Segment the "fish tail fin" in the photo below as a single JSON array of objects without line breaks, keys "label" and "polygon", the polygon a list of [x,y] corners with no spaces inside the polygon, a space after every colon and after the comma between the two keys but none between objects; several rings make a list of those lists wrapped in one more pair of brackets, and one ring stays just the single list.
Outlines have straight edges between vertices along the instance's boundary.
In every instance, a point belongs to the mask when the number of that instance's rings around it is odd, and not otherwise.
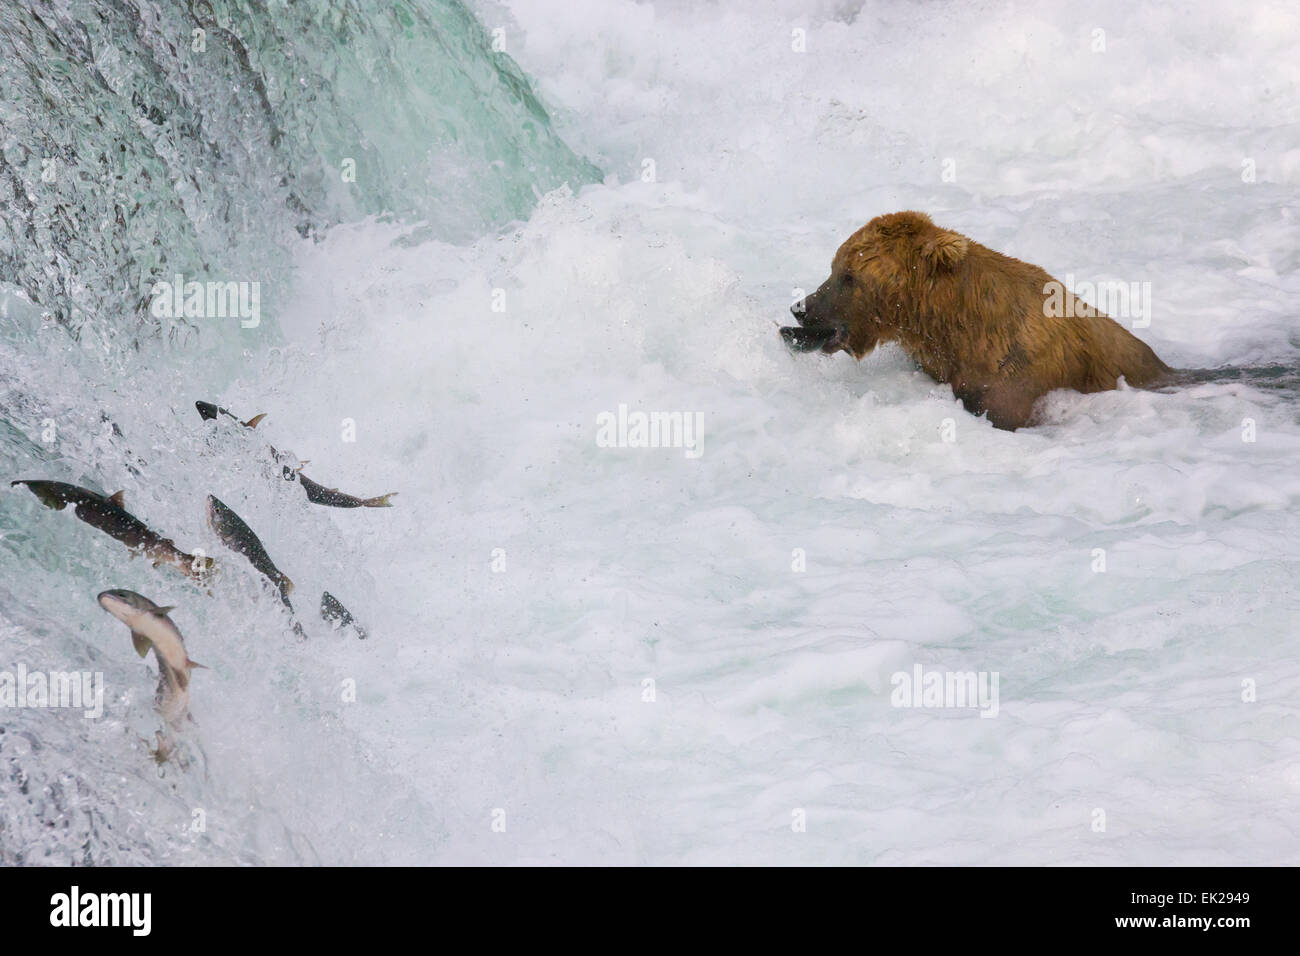
[{"label": "fish tail fin", "polygon": [[390,499],[398,493],[395,492],[363,500],[362,504],[366,507],[392,507]]},{"label": "fish tail fin", "polygon": [[255,428],[259,422],[266,417],[267,413],[261,413],[242,423],[246,427],[251,428]]}]

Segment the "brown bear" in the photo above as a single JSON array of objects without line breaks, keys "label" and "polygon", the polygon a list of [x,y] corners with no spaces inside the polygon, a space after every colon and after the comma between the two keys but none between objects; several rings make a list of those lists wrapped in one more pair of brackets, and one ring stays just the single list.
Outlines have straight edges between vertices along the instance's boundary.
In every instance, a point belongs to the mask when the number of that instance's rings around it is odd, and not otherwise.
[{"label": "brown bear", "polygon": [[923,212],[905,211],[876,217],[842,244],[834,258],[831,275],[818,289],[792,308],[800,326],[780,329],[787,344],[798,351],[848,352],[860,359],[881,343],[895,341],[931,378],[949,384],[971,414],[985,413],[995,427],[1012,430],[1032,422],[1035,401],[1055,388],[1086,392],[1115,389],[1121,376],[1132,387],[1154,387],[1170,383],[1173,373],[1148,346],[1110,318],[1075,298],[1041,268],[1001,254],[935,224]]}]

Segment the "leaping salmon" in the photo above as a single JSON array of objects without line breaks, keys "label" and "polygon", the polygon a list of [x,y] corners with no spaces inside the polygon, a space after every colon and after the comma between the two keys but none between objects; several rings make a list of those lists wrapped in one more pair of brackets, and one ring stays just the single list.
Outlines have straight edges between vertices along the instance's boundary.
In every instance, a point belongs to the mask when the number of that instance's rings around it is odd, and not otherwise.
[{"label": "leaping salmon", "polygon": [[[110,614],[128,626],[135,651],[143,658],[152,648],[159,671],[159,681],[154,702],[170,731],[182,731],[186,719],[193,720],[189,712],[189,687],[191,669],[205,666],[189,659],[182,635],[168,616],[173,607],[161,607],[138,593],[123,589],[111,589],[98,594],[98,603]],[[175,742],[168,733],[158,733],[157,738],[158,746],[154,756],[161,762],[167,760],[175,749]]]},{"label": "leaping salmon", "polygon": [[209,495],[207,501],[207,513],[209,525],[224,545],[246,556],[254,568],[268,578],[276,587],[285,606],[292,610],[288,595],[293,589],[293,582],[279,570],[269,556],[261,541],[246,523],[231,509],[213,495]]},{"label": "leaping salmon", "polygon": [[389,499],[398,493],[390,493],[370,498],[362,498],[338,491],[336,488],[328,488],[310,479],[303,473],[300,467],[291,471],[286,465],[285,470],[286,480],[293,480],[294,475],[304,489],[310,502],[327,506],[343,508],[369,507],[374,508],[392,506]]},{"label": "leaping salmon", "polygon": [[246,421],[241,421],[231,412],[210,402],[196,401],[195,406],[202,418],[209,421],[214,420],[220,415],[224,414],[247,428],[255,428],[260,421],[265,418],[267,413],[261,413]]},{"label": "leaping salmon", "polygon": [[334,625],[335,629],[350,626],[354,629],[358,638],[363,640],[367,638],[367,632],[355,619],[345,606],[327,591],[322,593],[320,612],[323,619]]},{"label": "leaping salmon", "polygon": [[135,553],[143,553],[154,561],[155,566],[163,564],[172,566],[201,581],[214,564],[211,558],[186,553],[177,548],[172,540],[156,533],[124,509],[124,493],[119,491],[108,497],[79,486],[56,481],[18,479],[11,482],[11,486],[25,485],[49,508],[60,511],[72,503],[77,518],[124,544]]}]

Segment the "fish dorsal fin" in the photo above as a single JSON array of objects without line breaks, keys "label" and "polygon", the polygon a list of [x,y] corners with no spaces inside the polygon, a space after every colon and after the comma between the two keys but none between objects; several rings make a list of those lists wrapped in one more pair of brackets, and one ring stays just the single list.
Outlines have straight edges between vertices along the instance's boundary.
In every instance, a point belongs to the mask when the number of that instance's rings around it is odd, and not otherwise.
[{"label": "fish dorsal fin", "polygon": [[266,417],[267,413],[261,413],[242,423],[246,427],[251,428],[255,428],[259,422]]},{"label": "fish dorsal fin", "polygon": [[284,593],[291,593],[294,588],[293,582],[285,575],[281,574],[281,583]]},{"label": "fish dorsal fin", "polygon": [[141,657],[145,657],[152,645],[148,638],[132,629],[131,634],[133,645],[137,653]]},{"label": "fish dorsal fin", "polygon": [[119,490],[108,497],[109,502],[119,508],[124,508],[124,490]]},{"label": "fish dorsal fin", "polygon": [[206,669],[210,669],[207,666],[195,661],[191,660],[187,658],[187,667],[191,669],[195,668]]},{"label": "fish dorsal fin", "polygon": [[170,611],[175,609],[176,606],[166,606],[164,607],[155,607],[149,610],[147,613],[161,617],[166,617]]}]

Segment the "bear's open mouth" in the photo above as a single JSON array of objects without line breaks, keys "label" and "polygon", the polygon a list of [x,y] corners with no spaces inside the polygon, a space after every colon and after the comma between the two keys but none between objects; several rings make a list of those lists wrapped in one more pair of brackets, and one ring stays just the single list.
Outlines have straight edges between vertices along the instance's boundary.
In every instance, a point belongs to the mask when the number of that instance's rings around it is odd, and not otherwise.
[{"label": "bear's open mouth", "polygon": [[798,353],[819,350],[829,354],[839,351],[845,347],[845,336],[842,330],[830,328],[780,327],[780,333],[787,346]]}]

